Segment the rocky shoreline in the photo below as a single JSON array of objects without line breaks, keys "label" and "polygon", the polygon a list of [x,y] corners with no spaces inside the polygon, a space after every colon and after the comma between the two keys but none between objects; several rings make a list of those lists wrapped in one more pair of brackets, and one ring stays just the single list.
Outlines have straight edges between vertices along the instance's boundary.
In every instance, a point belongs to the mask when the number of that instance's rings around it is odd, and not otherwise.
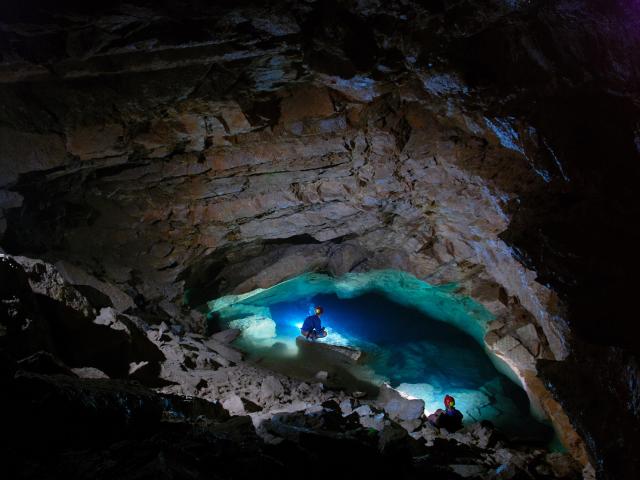
[{"label": "rocky shoreline", "polygon": [[[224,461],[226,474],[213,470],[222,478],[244,478],[245,462],[278,471],[286,478],[296,477],[292,470],[311,461],[316,475],[333,470],[341,447],[350,450],[339,455],[341,460],[352,459],[354,473],[386,471],[405,479],[428,473],[435,478],[492,478],[581,479],[582,467],[566,453],[552,453],[540,447],[513,444],[487,422],[475,423],[454,434],[431,426],[424,415],[424,401],[408,398],[384,384],[376,397],[354,395],[327,387],[320,381],[310,384],[243,361],[241,353],[228,344],[239,332],[224,331],[208,336],[163,323],[151,325],[136,315],[122,313],[112,307],[95,307],[88,298],[63,279],[55,268],[42,262],[2,254],[0,264],[3,319],[0,339],[3,398],[2,413],[12,440],[6,460],[18,478],[140,478],[152,473],[180,478],[210,478],[209,462]],[[105,355],[118,356],[128,352],[128,370],[100,370]],[[49,315],[52,308],[77,316],[72,335],[59,318]],[[77,351],[95,335],[94,328],[100,331],[101,350],[92,345],[80,358]],[[210,452],[203,457],[192,453],[195,448]],[[110,343],[106,331],[116,336]]]}]

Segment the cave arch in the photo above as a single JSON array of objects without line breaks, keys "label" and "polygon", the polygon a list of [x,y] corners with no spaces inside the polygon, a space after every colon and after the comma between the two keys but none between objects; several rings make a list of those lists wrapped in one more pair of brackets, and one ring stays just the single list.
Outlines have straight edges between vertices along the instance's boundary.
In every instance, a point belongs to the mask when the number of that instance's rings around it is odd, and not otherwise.
[{"label": "cave arch", "polygon": [[[352,373],[357,377],[380,383],[388,382],[405,394],[423,399],[428,413],[440,407],[440,399],[448,392],[465,399],[469,420],[490,420],[515,434],[524,430],[537,430],[535,434],[539,439],[550,433],[539,422],[548,422],[545,415],[526,397],[530,394],[521,379],[522,372],[512,370],[484,341],[495,316],[480,303],[461,293],[457,284],[431,285],[402,270],[385,269],[356,273],[352,272],[336,277],[323,273],[305,273],[268,288],[260,288],[244,293],[220,297],[208,302],[209,316],[224,327],[239,328],[242,332],[239,344],[246,352],[263,361],[265,356],[285,354],[292,356],[299,354],[296,342],[301,321],[306,313],[304,305],[312,305],[314,301],[330,302],[334,310],[346,307],[357,310],[359,301],[366,298],[393,315],[392,309],[403,311],[398,315],[409,316],[416,327],[416,342],[407,343],[405,337],[394,349],[379,344],[380,336],[393,335],[393,318],[389,318],[390,324],[377,335],[368,336],[343,316],[330,326],[328,343],[361,348],[375,351],[364,369],[353,368]],[[456,387],[456,378],[444,383],[429,380],[428,368],[415,370],[415,362],[432,362],[439,356],[446,355],[453,344],[445,342],[447,336],[461,336],[472,339],[463,346],[467,355],[459,360],[461,366],[466,362],[475,364],[474,375],[480,376],[470,385]],[[407,348],[415,350],[410,366],[391,366],[393,359],[380,363],[380,358],[406,353]],[[447,331],[438,340],[424,343],[423,332],[427,325]],[[369,308],[365,315],[373,314],[372,321],[385,321]],[[401,371],[392,372],[393,368],[402,368],[411,373],[403,376]],[[521,421],[514,421],[508,416],[519,416]],[[272,362],[271,366],[287,368]],[[420,374],[426,379],[419,382]],[[449,375],[456,369],[448,369]],[[456,361],[455,354],[450,361]]]}]

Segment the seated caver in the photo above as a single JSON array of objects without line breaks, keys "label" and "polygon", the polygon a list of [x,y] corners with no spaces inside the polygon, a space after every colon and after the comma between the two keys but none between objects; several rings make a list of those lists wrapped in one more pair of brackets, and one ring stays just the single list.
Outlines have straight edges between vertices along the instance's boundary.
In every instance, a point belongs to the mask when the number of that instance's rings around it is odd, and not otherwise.
[{"label": "seated caver", "polygon": [[323,312],[323,308],[320,306],[316,306],[314,310],[315,314],[307,317],[304,322],[301,329],[301,333],[306,339],[311,340],[315,340],[318,338],[322,338],[327,336],[327,333],[321,323],[320,316]]},{"label": "seated caver", "polygon": [[446,395],[444,400],[445,410],[437,409],[436,412],[428,416],[428,421],[433,425],[439,428],[444,428],[450,432],[454,432],[462,428],[462,422],[463,414],[455,408],[455,400],[451,395]]}]

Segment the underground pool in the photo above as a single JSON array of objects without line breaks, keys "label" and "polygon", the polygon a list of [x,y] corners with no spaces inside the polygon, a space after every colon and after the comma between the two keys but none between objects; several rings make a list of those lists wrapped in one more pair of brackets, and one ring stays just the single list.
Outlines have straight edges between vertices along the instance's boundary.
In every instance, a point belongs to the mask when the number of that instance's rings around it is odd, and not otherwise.
[{"label": "underground pool", "polygon": [[319,274],[307,274],[267,289],[218,299],[209,303],[211,316],[226,327],[238,328],[243,331],[236,344],[250,359],[286,374],[309,380],[319,370],[332,370],[332,366],[300,354],[296,341],[304,318],[312,313],[314,305],[323,306],[322,324],[327,327],[328,337],[317,342],[358,348],[364,352],[363,360],[356,365],[340,365],[340,371],[332,371],[332,376],[341,378],[336,387],[366,390],[366,385],[375,386],[385,382],[404,393],[424,400],[427,414],[442,406],[445,394],[453,395],[467,423],[488,419],[510,437],[529,442],[549,443],[553,440],[553,429],[530,414],[528,397],[521,387],[497,369],[481,344],[487,322],[494,318],[483,307],[470,299],[455,294],[455,286],[431,286],[403,272],[383,271],[347,275],[339,279]]}]

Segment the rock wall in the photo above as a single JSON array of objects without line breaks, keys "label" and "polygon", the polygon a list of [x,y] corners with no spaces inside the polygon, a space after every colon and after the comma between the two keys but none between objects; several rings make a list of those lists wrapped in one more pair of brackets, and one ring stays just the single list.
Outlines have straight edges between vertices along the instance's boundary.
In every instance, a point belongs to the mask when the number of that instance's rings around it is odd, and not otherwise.
[{"label": "rock wall", "polygon": [[[622,367],[610,348],[638,354],[627,312],[630,275],[638,269],[625,256],[639,240],[629,220],[638,215],[634,192],[640,146],[638,106],[640,11],[633,1],[461,2],[279,2],[267,8],[249,4],[207,6],[194,1],[161,6],[142,1],[84,6],[64,1],[53,8],[33,0],[1,7],[0,68],[0,246],[9,253],[43,258],[61,267],[61,274],[94,295],[93,304],[139,315],[158,325],[162,320],[198,329],[203,319],[189,309],[225,293],[244,293],[312,270],[336,274],[392,267],[432,283],[458,282],[461,291],[484,304],[498,318],[485,343],[516,370],[550,413],[561,411],[537,376],[537,360],[559,361],[553,371],[580,365],[585,357],[615,370]],[[630,366],[629,381],[611,386],[599,375],[568,393],[551,373],[546,381],[582,436],[601,476],[632,478],[639,466],[631,461],[638,423],[632,406],[638,404],[638,369]],[[605,402],[611,389],[630,402],[612,428],[630,440],[618,452],[605,449],[609,434],[598,431],[596,406]],[[580,394],[594,398],[589,415],[581,413]],[[620,321],[615,329],[602,328],[603,317]],[[563,418],[564,431],[574,431]]]}]

